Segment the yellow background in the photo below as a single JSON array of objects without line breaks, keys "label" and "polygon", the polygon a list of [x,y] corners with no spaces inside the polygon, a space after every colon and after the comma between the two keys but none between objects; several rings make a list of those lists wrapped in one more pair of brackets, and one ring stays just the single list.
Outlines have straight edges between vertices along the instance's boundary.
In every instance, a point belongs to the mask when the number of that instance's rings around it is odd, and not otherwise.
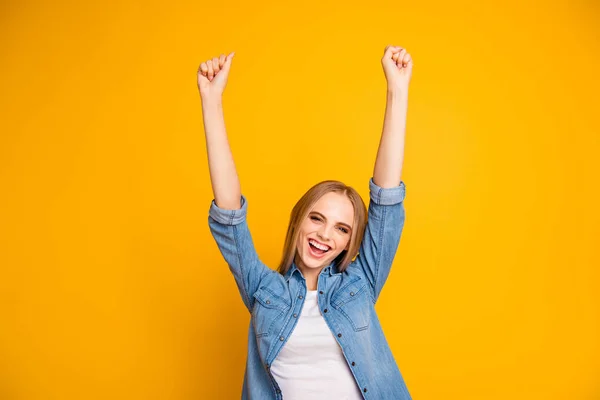
[{"label": "yellow background", "polygon": [[273,268],[279,260],[290,209],[305,190],[322,179],[339,179],[357,188],[366,199],[383,119],[386,85],[380,62],[386,44],[405,46],[414,58],[403,178],[407,187],[405,229],[393,270],[376,307],[389,342],[414,400],[461,399],[600,399],[600,257],[598,77],[600,8],[596,2],[360,2],[124,2],[2,2],[0,18],[0,132],[0,399],[233,399],[240,398],[249,316],[207,227],[211,193],[196,75],[199,63],[218,54],[236,51],[224,102],[226,123],[244,192],[250,203],[249,223],[260,255]]}]

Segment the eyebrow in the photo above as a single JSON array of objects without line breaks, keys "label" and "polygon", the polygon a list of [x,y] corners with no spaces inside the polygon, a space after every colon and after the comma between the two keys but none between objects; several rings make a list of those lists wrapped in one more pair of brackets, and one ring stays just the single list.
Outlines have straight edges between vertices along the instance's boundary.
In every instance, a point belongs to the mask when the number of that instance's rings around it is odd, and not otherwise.
[{"label": "eyebrow", "polygon": [[[327,218],[322,214],[316,211],[313,211],[308,214],[316,214],[318,215],[325,220],[327,220]],[[352,230],[352,227],[349,225],[343,222],[338,222],[336,223],[344,226],[351,230]]]}]

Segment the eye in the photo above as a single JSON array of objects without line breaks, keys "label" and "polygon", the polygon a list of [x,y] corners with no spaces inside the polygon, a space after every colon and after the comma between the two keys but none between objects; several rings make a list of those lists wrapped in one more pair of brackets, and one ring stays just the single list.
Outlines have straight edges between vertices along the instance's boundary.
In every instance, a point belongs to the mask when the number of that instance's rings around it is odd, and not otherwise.
[{"label": "eye", "polygon": [[343,227],[339,227],[339,230],[343,232],[345,234],[347,234],[349,232],[347,228]]},{"label": "eye", "polygon": [[321,219],[319,217],[315,216],[311,216],[310,219],[316,221],[321,221]]}]

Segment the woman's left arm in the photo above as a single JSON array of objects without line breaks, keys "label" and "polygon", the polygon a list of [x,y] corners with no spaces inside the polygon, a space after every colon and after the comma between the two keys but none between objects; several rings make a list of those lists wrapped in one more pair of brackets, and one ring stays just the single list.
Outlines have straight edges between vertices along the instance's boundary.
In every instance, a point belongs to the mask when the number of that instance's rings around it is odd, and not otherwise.
[{"label": "woman's left arm", "polygon": [[387,46],[382,62],[387,82],[387,98],[383,129],[379,145],[373,176],[374,183],[383,188],[396,187],[400,184],[404,154],[406,120],[408,101],[408,89],[412,71],[412,58],[405,50],[399,47]]},{"label": "woman's left arm", "polygon": [[405,49],[389,46],[385,50],[382,62],[387,81],[387,99],[383,130],[378,150],[373,176],[369,183],[370,197],[367,225],[356,261],[349,268],[358,268],[367,279],[370,285],[373,301],[376,302],[390,271],[404,225],[405,215],[404,204],[405,186],[401,179],[404,150],[406,119],[408,98],[408,89],[412,68],[412,59]]}]

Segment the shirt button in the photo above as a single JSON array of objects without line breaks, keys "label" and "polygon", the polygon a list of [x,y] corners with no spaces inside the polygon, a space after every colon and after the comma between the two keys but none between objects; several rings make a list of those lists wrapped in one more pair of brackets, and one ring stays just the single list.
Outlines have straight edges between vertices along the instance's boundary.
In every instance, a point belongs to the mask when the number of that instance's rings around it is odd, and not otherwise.
[{"label": "shirt button", "polygon": [[342,337],[342,334],[340,333],[339,332],[337,336],[339,337]]},{"label": "shirt button", "polygon": [[326,313],[327,313],[328,309],[324,309],[323,312]]},{"label": "shirt button", "polygon": [[285,338],[282,336],[278,339],[280,339],[280,341],[284,341]]},{"label": "shirt button", "polygon": [[297,318],[297,314],[295,312],[293,315],[294,318]]},{"label": "shirt button", "polygon": [[366,387],[362,389],[364,390],[362,391],[367,392],[367,388]]},{"label": "shirt button", "polygon": [[280,394],[282,392],[280,391],[282,390],[278,389],[277,388],[276,393]]},{"label": "shirt button", "polygon": [[297,297],[300,299],[303,299],[303,296],[301,295]]},{"label": "shirt button", "polygon": [[266,300],[266,304],[270,304],[270,300]]},{"label": "shirt button", "polygon": [[352,362],[351,365],[354,366],[355,366],[355,362]]},{"label": "shirt button", "polygon": [[325,292],[321,291],[318,293],[322,294]]},{"label": "shirt button", "polygon": [[350,295],[353,296],[354,296],[354,292],[350,292]]}]

